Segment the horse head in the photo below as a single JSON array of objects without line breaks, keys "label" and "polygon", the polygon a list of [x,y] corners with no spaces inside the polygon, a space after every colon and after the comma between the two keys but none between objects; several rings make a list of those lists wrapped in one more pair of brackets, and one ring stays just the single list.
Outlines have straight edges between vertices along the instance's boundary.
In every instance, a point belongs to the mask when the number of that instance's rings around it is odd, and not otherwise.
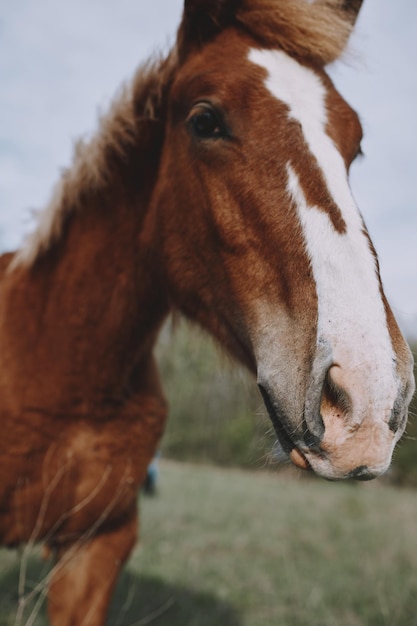
[{"label": "horse head", "polygon": [[349,185],[349,167],[360,151],[362,132],[359,118],[335,88],[324,67],[342,54],[362,2],[336,1],[223,0],[216,2],[186,0],[176,48],[178,67],[169,90],[165,134],[158,179],[151,199],[168,291],[173,305],[203,326],[254,372],[282,448],[298,467],[308,467],[329,480],[350,477],[366,480],[381,474],[389,466],[395,444],[405,429],[408,402],[413,392],[412,357],[384,295],[376,254]]}]

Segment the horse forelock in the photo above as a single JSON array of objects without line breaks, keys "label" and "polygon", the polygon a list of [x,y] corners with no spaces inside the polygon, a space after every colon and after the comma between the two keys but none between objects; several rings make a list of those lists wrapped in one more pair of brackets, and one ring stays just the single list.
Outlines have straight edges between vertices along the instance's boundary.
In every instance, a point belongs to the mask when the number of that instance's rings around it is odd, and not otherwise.
[{"label": "horse forelock", "polygon": [[322,65],[332,62],[342,55],[352,30],[354,19],[341,1],[319,0],[312,2],[308,0],[228,0],[218,3],[190,2],[191,10],[186,9],[179,33],[179,47],[186,50],[195,46],[200,46],[226,28],[236,26],[254,38],[262,47],[282,49],[291,55],[310,60]]},{"label": "horse forelock", "polygon": [[241,9],[237,14],[237,20],[246,29],[265,47],[278,47],[290,54],[298,57],[310,59],[322,65],[329,63],[340,57],[344,50],[352,30],[352,25],[346,18],[346,14],[330,6],[330,2],[306,2],[306,0],[256,0],[243,0]]}]

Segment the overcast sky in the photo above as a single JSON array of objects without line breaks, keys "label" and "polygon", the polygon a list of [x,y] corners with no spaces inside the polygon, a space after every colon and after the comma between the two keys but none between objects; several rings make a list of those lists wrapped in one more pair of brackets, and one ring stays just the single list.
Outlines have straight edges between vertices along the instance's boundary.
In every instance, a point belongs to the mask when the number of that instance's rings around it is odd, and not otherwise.
[{"label": "overcast sky", "polygon": [[[154,51],[167,50],[174,37],[182,6],[182,0],[49,0],[0,0],[0,244],[4,250],[20,245],[24,231],[30,226],[30,209],[44,206],[61,168],[70,163],[73,140],[94,130],[98,112],[105,109],[120,84],[131,76],[136,66]],[[351,178],[353,190],[379,254],[386,293],[407,332],[417,337],[417,213],[415,206],[417,171],[417,1],[411,0],[365,0],[346,63],[332,68],[331,73],[340,91],[359,113],[365,129],[364,158],[354,165]]]}]

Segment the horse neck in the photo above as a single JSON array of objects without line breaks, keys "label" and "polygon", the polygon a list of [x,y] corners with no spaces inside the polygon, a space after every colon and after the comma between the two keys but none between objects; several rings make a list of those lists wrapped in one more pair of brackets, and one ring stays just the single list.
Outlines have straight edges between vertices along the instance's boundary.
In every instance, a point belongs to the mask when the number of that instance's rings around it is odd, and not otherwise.
[{"label": "horse neck", "polygon": [[157,248],[152,233],[156,232],[150,202],[157,179],[164,134],[166,93],[175,68],[175,57],[140,68],[131,85],[123,91],[106,117],[101,120],[99,131],[89,144],[79,143],[72,167],[64,173],[32,239],[15,257],[0,285],[0,365],[8,375],[4,386],[0,372],[0,386],[9,391],[14,385],[13,396],[34,404],[48,400],[50,406],[61,405],[68,399],[108,392],[116,397],[134,376],[138,385],[138,369],[145,372],[160,325],[168,311],[166,292],[161,274]]},{"label": "horse neck", "polygon": [[62,249],[58,246],[48,254],[44,262],[45,267],[51,266],[51,282],[55,281],[59,291],[64,284],[72,301],[65,304],[71,309],[77,306],[88,328],[93,318],[103,329],[102,343],[123,342],[123,335],[131,334],[126,340],[133,350],[142,351],[146,350],[165,313],[166,306],[159,268],[157,253],[148,231],[148,189],[138,193],[121,185],[121,189],[107,190],[107,197],[94,199],[91,204],[76,211],[70,219],[62,243]]}]

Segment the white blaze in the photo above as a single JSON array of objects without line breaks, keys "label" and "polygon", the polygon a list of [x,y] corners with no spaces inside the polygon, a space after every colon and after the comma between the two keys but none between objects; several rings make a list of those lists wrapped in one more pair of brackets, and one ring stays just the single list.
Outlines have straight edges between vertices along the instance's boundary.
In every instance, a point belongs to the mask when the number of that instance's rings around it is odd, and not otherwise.
[{"label": "white blaze", "polygon": [[395,372],[395,357],[387,325],[385,310],[382,300],[375,259],[371,253],[361,217],[351,193],[344,161],[332,139],[327,135],[326,90],[318,75],[281,51],[252,49],[249,54],[249,60],[267,71],[266,86],[273,96],[288,106],[290,116],[300,123],[306,144],[316,159],[333,200],[339,208],[346,225],[346,232],[341,234],[336,231],[327,213],[319,207],[308,205],[298,177],[291,165],[287,164],[288,190],[296,205],[316,285],[318,301],[318,341],[325,341],[332,349],[334,362],[347,365],[352,372],[359,368],[358,375],[370,378],[359,385],[367,394],[369,404],[385,413],[397,396],[398,388]]}]

